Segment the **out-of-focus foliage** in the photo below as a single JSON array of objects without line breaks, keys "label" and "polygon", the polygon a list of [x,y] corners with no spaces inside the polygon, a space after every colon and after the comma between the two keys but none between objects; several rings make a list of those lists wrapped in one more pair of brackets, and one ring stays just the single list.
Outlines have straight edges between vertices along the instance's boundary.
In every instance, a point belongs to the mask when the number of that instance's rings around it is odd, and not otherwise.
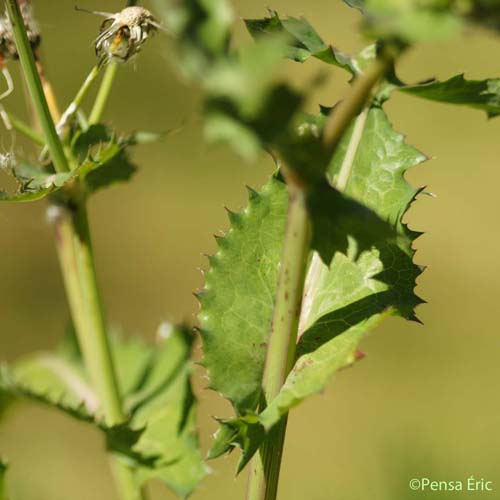
[{"label": "out-of-focus foliage", "polygon": [[496,30],[500,27],[500,2],[496,0],[344,0],[348,5],[361,11],[365,17],[365,27],[372,36],[383,38],[396,38],[405,43],[425,42],[440,40],[445,40],[458,35],[467,23],[477,23]]},{"label": "out-of-focus foliage", "polygon": [[165,324],[160,327],[159,340],[155,346],[149,346],[138,340],[124,341],[117,337],[113,338],[113,353],[128,417],[126,422],[109,427],[105,424],[99,408],[97,397],[87,378],[81,357],[73,342],[66,341],[57,354],[45,353],[35,354],[14,364],[10,369],[4,368],[1,383],[1,389],[15,398],[29,399],[56,408],[73,417],[96,426],[104,433],[108,450],[138,469],[138,480],[141,484],[151,479],[160,479],[180,497],[188,497],[207,472],[200,455],[196,427],[196,402],[190,386],[190,358],[193,336],[188,329]]},{"label": "out-of-focus foliage", "polygon": [[5,479],[8,467],[6,463],[0,460],[0,500],[8,500],[7,494],[6,491],[6,484]]},{"label": "out-of-focus foliage", "polygon": [[312,56],[322,61],[348,70],[353,73],[357,71],[356,67],[349,56],[339,51],[332,46],[328,46],[309,23],[303,18],[288,17],[280,18],[279,14],[275,11],[271,11],[269,18],[259,19],[246,19],[245,23],[249,31],[254,37],[275,35],[285,35],[287,38],[287,43],[286,56],[298,62],[304,62]]}]

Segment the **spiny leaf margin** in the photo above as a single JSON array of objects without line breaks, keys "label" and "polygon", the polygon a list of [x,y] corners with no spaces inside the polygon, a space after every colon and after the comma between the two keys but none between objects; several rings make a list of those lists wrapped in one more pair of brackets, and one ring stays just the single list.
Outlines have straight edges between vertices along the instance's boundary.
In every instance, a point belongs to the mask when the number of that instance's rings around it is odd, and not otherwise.
[{"label": "spiny leaf margin", "polygon": [[[331,376],[343,368],[350,365],[360,357],[358,347],[362,339],[388,315],[396,315],[415,320],[414,308],[423,301],[414,294],[415,281],[422,270],[412,262],[414,253],[410,243],[421,234],[409,230],[402,218],[420,190],[409,187],[404,177],[407,169],[424,161],[426,157],[416,150],[405,144],[402,136],[393,130],[383,111],[375,105],[363,120],[363,139],[357,143],[352,175],[345,191],[359,201],[363,201],[397,229],[402,237],[398,242],[389,242],[376,249],[366,249],[357,258],[358,248],[353,238],[345,255],[337,251],[329,267],[314,254],[308,276],[316,274],[316,282],[321,284],[322,294],[312,298],[319,304],[309,306],[308,317],[301,319],[298,359],[279,395],[258,415],[251,409],[236,419],[222,420],[209,457],[214,458],[236,447],[242,448],[242,455],[238,468],[239,472],[266,438],[268,433],[290,409],[308,397],[323,390]],[[332,183],[349,154],[348,151],[355,140],[355,122],[346,133],[338,147],[328,172]],[[379,195],[374,197],[374,192],[380,188]]]}]

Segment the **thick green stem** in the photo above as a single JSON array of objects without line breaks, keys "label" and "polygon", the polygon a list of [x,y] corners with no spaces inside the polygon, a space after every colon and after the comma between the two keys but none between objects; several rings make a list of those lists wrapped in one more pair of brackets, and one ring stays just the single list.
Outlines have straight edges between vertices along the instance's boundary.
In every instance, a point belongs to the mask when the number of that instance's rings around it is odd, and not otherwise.
[{"label": "thick green stem", "polygon": [[[263,401],[260,411],[278,395],[295,361],[296,344],[309,249],[309,223],[306,205],[306,189],[292,175],[288,175],[287,181],[290,192],[290,202],[281,268],[263,380]],[[247,500],[276,500],[287,423],[287,414],[272,430],[252,460],[250,467],[247,494]],[[373,88],[391,66],[393,59],[386,49],[366,72],[357,78],[348,97],[341,102],[330,116],[325,126],[324,137],[325,144],[330,147],[333,153],[344,132],[369,99]],[[350,171],[347,165],[342,170],[339,188],[344,189]],[[360,130],[364,125],[367,112],[363,112],[359,120]]]},{"label": "thick green stem", "polygon": [[82,346],[94,386],[99,394],[103,412],[107,421],[110,425],[122,422],[125,418],[123,410],[104,318],[101,301],[98,290],[96,275],[86,208],[82,201],[73,215],[74,231],[74,243],[76,262],[79,273],[81,298],[85,314],[85,332],[81,337]]},{"label": "thick green stem", "polygon": [[290,196],[287,226],[281,263],[281,268],[274,310],[263,382],[264,396],[266,404],[278,394],[294,362],[296,349],[296,338],[309,246],[309,224],[306,203],[306,196],[303,190],[293,185],[289,186]]},{"label": "thick green stem", "polygon": [[115,484],[117,485],[119,492],[119,496],[121,500],[148,500],[144,489],[140,489],[137,485],[135,479],[135,473],[133,468],[119,458],[111,456],[111,464],[115,480]]},{"label": "thick green stem", "polygon": [[77,112],[81,106],[84,99],[93,84],[97,78],[100,72],[100,66],[96,64],[92,69],[73,100],[68,107],[64,112],[57,126],[58,133],[62,133],[60,132],[69,121]]},{"label": "thick green stem", "polygon": [[120,400],[118,387],[98,294],[85,206],[82,202],[74,213],[56,206],[51,207],[50,211],[56,211],[55,217],[56,245],[72,318],[74,323],[85,363],[102,406],[102,410],[107,423],[111,425],[121,422],[125,419]]},{"label": "thick green stem", "polygon": [[54,222],[56,247],[67,297],[72,319],[80,342],[81,332],[86,331],[85,320],[86,317],[84,304],[81,299],[79,272],[75,254],[73,239],[75,230],[70,213],[55,205],[49,208],[49,216]]},{"label": "thick green stem", "polygon": [[7,0],[6,3],[7,10],[12,27],[16,45],[27,86],[48,148],[52,158],[56,171],[61,172],[69,171],[69,165],[52,119],[37,69],[34,55],[29,42],[24,23],[17,0]]},{"label": "thick green stem", "polygon": [[89,125],[99,123],[102,118],[106,104],[107,104],[111,91],[118,69],[118,63],[111,61],[106,67],[102,82],[89,118]]},{"label": "thick green stem", "polygon": [[[50,210],[55,212],[56,245],[64,282],[72,317],[76,330],[86,367],[90,375],[93,386],[98,394],[105,420],[110,426],[124,421],[126,417],[124,413],[121,401],[98,291],[85,203],[80,200],[74,210],[53,206]],[[133,469],[116,457],[110,455],[115,481],[122,500],[144,500],[135,482]]]},{"label": "thick green stem", "polygon": [[[282,260],[271,330],[263,382],[263,407],[276,397],[293,365],[295,357],[298,326],[309,248],[310,231],[306,203],[306,194],[301,188],[289,183],[290,197],[287,225]],[[247,500],[274,500],[276,496],[287,421],[286,416],[271,432],[264,444],[251,462],[247,494]]]}]

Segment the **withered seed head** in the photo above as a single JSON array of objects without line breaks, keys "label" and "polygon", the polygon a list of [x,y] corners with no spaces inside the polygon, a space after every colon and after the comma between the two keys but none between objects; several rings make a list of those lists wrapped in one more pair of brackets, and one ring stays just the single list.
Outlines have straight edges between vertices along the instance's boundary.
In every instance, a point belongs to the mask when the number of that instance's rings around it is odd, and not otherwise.
[{"label": "withered seed head", "polygon": [[[17,59],[18,57],[17,49],[15,44],[10,21],[6,14],[0,18],[0,58],[7,59]],[[20,6],[21,11],[26,28],[29,41],[35,55],[41,41],[41,35],[33,14],[31,3],[27,2],[22,2]]]},{"label": "withered seed head", "polygon": [[95,43],[96,53],[101,61],[106,62],[112,59],[122,61],[126,61],[139,52],[143,44],[150,35],[156,31],[159,26],[150,12],[142,7],[135,6],[133,7],[128,7],[115,14],[109,14],[101,26],[100,34]]},{"label": "withered seed head", "polygon": [[17,57],[17,52],[15,44],[13,39],[10,22],[7,17],[0,17],[0,59],[11,59]]}]

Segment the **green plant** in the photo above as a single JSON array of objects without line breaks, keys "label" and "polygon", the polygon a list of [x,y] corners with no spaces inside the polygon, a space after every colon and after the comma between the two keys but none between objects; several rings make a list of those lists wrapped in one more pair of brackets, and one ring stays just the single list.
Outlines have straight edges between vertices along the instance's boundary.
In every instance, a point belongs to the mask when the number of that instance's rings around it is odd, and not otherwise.
[{"label": "green plant", "polygon": [[[406,84],[396,76],[397,61],[409,46],[424,41],[455,36],[467,23],[481,23],[498,28],[498,6],[485,2],[430,2],[374,0],[346,2],[364,13],[364,30],[377,41],[356,55],[345,54],[325,42],[305,19],[282,17],[272,10],[267,18],[244,21],[255,42],[237,50],[231,43],[232,9],[222,0],[181,0],[174,5],[157,0],[158,13],[164,14],[164,24],[175,37],[179,67],[184,77],[198,84],[205,94],[203,112],[207,139],[227,141],[247,159],[254,160],[265,150],[275,159],[276,170],[261,191],[249,190],[249,204],[241,213],[228,212],[231,226],[226,235],[217,239],[218,252],[210,258],[204,288],[197,293],[200,302],[199,327],[210,386],[232,402],[235,418],[221,420],[209,457],[214,458],[240,447],[239,472],[250,462],[247,500],[276,499],[289,410],[323,389],[333,375],[364,356],[358,346],[366,334],[390,314],[418,322],[415,309],[422,301],[413,291],[422,269],[413,262],[413,241],[421,234],[408,228],[403,217],[421,190],[411,187],[404,178],[408,169],[426,160],[426,156],[404,142],[403,137],[393,129],[382,106],[396,91],[426,99],[475,107],[493,116],[500,113],[500,80],[470,81],[459,75],[448,80]],[[109,333],[99,299],[86,206],[89,195],[116,182],[130,179],[136,168],[128,158],[128,148],[157,138],[157,134],[137,133],[121,136],[100,122],[118,70],[117,60],[126,61],[140,50],[148,35],[160,26],[143,8],[108,16],[97,42],[98,62],[61,118],[37,52],[40,41],[29,28],[29,3],[7,0],[8,20],[1,20],[0,47],[4,59],[18,54],[41,132],[4,111],[5,124],[30,137],[40,150],[41,164],[34,166],[5,155],[5,167],[18,183],[17,193],[2,193],[1,200],[21,202],[47,198],[72,320],[65,340],[55,354],[38,354],[1,369],[2,398],[27,398],[50,405],[101,430],[113,462],[117,486],[123,499],[146,498],[145,483],[158,477],[180,496],[188,496],[207,471],[200,454],[195,427],[196,406],[190,385],[193,335],[187,326],[162,325],[157,345],[148,347],[137,340],[127,341]],[[283,56],[301,63],[314,57],[351,75],[351,92],[333,107],[321,107],[317,115],[304,112],[318,82],[309,82],[299,90],[275,73]],[[104,70],[102,82],[88,119],[81,109],[86,93]],[[0,463],[0,491],[6,466]]]},{"label": "green plant", "polygon": [[[109,25],[104,25],[100,38],[99,63],[94,67],[70,105],[60,119],[54,108],[50,111],[40,75],[40,59],[28,36],[24,20],[30,21],[29,3],[6,2],[8,18],[5,22],[14,41],[35,112],[42,131],[42,136],[15,118],[7,115],[7,123],[46,147],[51,160],[36,166],[10,159],[6,167],[19,184],[14,194],[1,193],[4,201],[29,201],[49,197],[48,215],[54,225],[56,245],[74,327],[57,353],[35,355],[1,371],[2,390],[12,396],[32,399],[60,410],[95,426],[104,433],[118,488],[122,499],[145,498],[144,484],[151,478],[159,478],[182,497],[188,495],[205,472],[198,449],[195,425],[195,402],[189,383],[192,334],[185,326],[161,325],[157,344],[152,346],[111,336],[107,330],[97,286],[86,205],[89,195],[115,182],[128,180],[137,168],[129,160],[127,149],[133,145],[156,138],[155,134],[140,133],[121,135],[99,123],[117,71],[117,59],[126,60],[140,49],[153,25],[147,12],[139,8],[124,11],[128,16],[112,34],[111,42],[105,36]],[[105,75],[88,120],[80,109],[83,99],[103,68]],[[40,158],[47,156],[44,147]],[[133,31],[140,29],[138,37]]]},{"label": "green plant", "polygon": [[[433,80],[407,85],[396,76],[396,60],[414,43],[456,36],[467,23],[485,23],[497,29],[498,6],[484,2],[398,2],[371,0],[347,3],[365,14],[365,31],[378,40],[355,56],[344,53],[323,41],[305,18],[281,17],[272,10],[267,18],[244,21],[256,44],[235,50],[230,42],[230,7],[219,2],[179,2],[177,10],[163,9],[173,31],[177,34],[180,65],[188,77],[198,82],[205,91],[205,128],[207,139],[227,141],[246,158],[255,159],[263,149],[273,156],[277,170],[260,192],[250,191],[249,205],[240,213],[229,213],[231,227],[225,236],[217,239],[219,251],[210,258],[205,287],[198,295],[201,306],[199,317],[205,364],[213,388],[232,402],[237,417],[221,421],[209,456],[215,458],[236,448],[241,448],[240,472],[251,459],[246,500],[276,499],[279,472],[289,410],[308,397],[321,391],[333,375],[363,356],[358,346],[366,334],[390,314],[418,322],[415,309],[422,301],[413,291],[422,267],[414,265],[412,242],[421,234],[408,228],[404,221],[405,213],[422,189],[412,188],[403,177],[408,169],[426,160],[426,156],[407,144],[392,127],[382,107],[394,91],[400,91],[426,99],[475,107],[494,117],[499,111],[499,80],[471,81],[459,75],[442,82]],[[276,76],[275,67],[283,56],[301,63],[312,57],[347,71],[352,76],[352,91],[332,108],[322,107],[316,116],[302,111],[316,88],[308,81],[300,91]]]}]

